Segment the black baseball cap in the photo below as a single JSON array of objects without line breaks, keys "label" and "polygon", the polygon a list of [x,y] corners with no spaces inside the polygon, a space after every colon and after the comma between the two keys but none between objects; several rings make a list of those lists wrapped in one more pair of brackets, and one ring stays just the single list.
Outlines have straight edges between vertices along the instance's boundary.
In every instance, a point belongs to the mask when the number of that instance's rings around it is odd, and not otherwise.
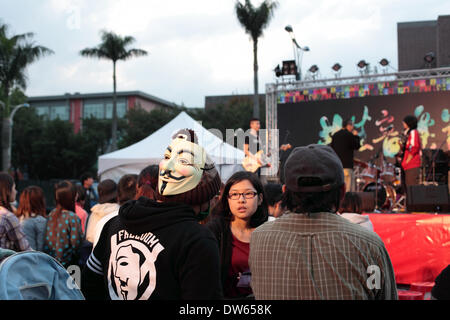
[{"label": "black baseball cap", "polygon": [[[307,146],[297,147],[292,151],[285,164],[285,184],[287,189],[294,192],[325,192],[344,185],[344,178],[343,167],[341,161],[333,149],[326,145],[312,144]],[[319,184],[310,186],[303,186],[299,183],[302,178],[316,178]]]}]

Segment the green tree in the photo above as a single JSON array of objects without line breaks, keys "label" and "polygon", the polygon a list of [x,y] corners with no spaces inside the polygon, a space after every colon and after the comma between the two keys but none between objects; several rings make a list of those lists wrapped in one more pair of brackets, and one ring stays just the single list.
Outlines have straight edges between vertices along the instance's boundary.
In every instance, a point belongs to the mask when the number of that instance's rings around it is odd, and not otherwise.
[{"label": "green tree", "polygon": [[10,97],[11,93],[15,88],[26,89],[27,79],[25,71],[28,66],[42,57],[53,53],[53,51],[45,47],[35,44],[32,40],[34,33],[27,33],[15,35],[9,35],[8,25],[4,24],[0,24],[0,82],[2,91],[1,94],[2,100],[0,104],[2,108],[2,166],[4,171],[8,170],[10,166],[11,155],[9,153],[11,142],[11,121],[10,117],[14,109]]},{"label": "green tree", "polygon": [[[33,151],[35,142],[41,140],[41,136],[44,129],[45,123],[43,116],[39,116],[36,112],[34,107],[30,108],[23,108],[19,110],[15,116],[12,141],[12,157],[11,162],[13,167],[23,172],[27,172],[29,177],[35,177],[35,167],[36,169],[35,161],[36,153]],[[43,150],[41,151],[44,153],[47,151]]]},{"label": "green tree", "polygon": [[262,35],[264,30],[268,25],[279,3],[268,0],[264,0],[259,7],[254,7],[250,1],[251,0],[245,0],[244,5],[239,1],[236,2],[235,7],[235,11],[239,22],[247,34],[249,34],[253,42],[253,57],[254,65],[253,63],[254,75],[254,96],[253,117],[260,118],[258,91],[258,61],[257,57],[258,49],[258,40]]},{"label": "green tree", "polygon": [[184,108],[157,109],[147,112],[138,106],[128,111],[126,116],[127,122],[123,137],[119,144],[120,149],[133,144],[145,138],[169,122],[179,114]]},{"label": "green tree", "polygon": [[137,57],[147,55],[147,51],[140,49],[128,49],[126,48],[136,41],[134,38],[130,36],[121,37],[113,32],[101,31],[101,43],[96,47],[90,48],[86,48],[80,51],[80,55],[87,57],[95,57],[95,58],[111,60],[113,63],[113,110],[111,132],[111,151],[115,151],[117,148],[117,125],[118,121],[117,119],[116,74],[116,65],[119,60],[127,60],[133,57]]}]

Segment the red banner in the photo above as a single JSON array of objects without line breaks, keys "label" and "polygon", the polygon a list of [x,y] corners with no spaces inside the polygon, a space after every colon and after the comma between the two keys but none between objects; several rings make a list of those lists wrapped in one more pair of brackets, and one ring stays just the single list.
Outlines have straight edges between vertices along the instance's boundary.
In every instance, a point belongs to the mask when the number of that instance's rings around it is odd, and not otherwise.
[{"label": "red banner", "polygon": [[381,237],[390,256],[393,266],[397,284],[410,284],[416,282],[434,281],[437,276],[446,266],[450,264],[450,215],[440,214],[367,214],[372,222],[374,227],[374,231]]}]

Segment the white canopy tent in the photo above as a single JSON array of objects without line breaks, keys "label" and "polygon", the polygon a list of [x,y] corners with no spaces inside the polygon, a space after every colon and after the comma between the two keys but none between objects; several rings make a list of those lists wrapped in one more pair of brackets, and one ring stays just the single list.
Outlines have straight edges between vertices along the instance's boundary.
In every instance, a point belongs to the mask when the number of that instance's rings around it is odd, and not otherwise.
[{"label": "white canopy tent", "polygon": [[98,162],[98,173],[100,180],[111,179],[117,182],[125,174],[139,174],[142,169],[151,164],[159,164],[163,157],[165,151],[171,140],[171,138],[178,130],[186,128],[194,130],[198,138],[199,143],[206,151],[211,159],[215,164],[220,174],[221,178],[224,182],[235,172],[243,169],[241,163],[244,157],[244,152],[228,144],[206,129],[202,125],[192,118],[185,112],[182,112],[171,121],[146,138],[134,144],[122,149],[106,154],[100,156]]}]

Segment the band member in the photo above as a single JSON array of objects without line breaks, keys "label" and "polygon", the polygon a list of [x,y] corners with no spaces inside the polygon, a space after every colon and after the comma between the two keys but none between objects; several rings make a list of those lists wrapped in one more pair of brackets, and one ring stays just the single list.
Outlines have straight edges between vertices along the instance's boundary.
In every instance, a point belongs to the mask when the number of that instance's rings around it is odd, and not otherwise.
[{"label": "band member", "polygon": [[405,191],[407,191],[407,187],[411,185],[416,185],[420,183],[420,179],[421,156],[421,145],[419,133],[417,129],[417,119],[414,115],[409,115],[404,118],[402,123],[405,130],[404,134],[406,137],[406,142],[403,146],[403,158],[401,164],[405,174]]},{"label": "band member", "polygon": [[[245,156],[254,159],[261,167],[263,164],[262,162],[256,155],[257,152],[262,149],[261,143],[258,135],[260,128],[260,120],[257,118],[252,118],[250,121],[250,134],[246,136],[245,135],[244,150]],[[260,167],[256,172],[259,177],[260,175]]]},{"label": "band member", "polygon": [[336,153],[340,159],[342,163],[344,172],[344,179],[346,187],[346,192],[354,192],[355,190],[354,165],[354,151],[360,149],[360,137],[358,136],[358,132],[354,129],[354,125],[352,120],[348,119],[343,122],[343,128],[335,133],[332,137],[332,141],[330,145]]}]

